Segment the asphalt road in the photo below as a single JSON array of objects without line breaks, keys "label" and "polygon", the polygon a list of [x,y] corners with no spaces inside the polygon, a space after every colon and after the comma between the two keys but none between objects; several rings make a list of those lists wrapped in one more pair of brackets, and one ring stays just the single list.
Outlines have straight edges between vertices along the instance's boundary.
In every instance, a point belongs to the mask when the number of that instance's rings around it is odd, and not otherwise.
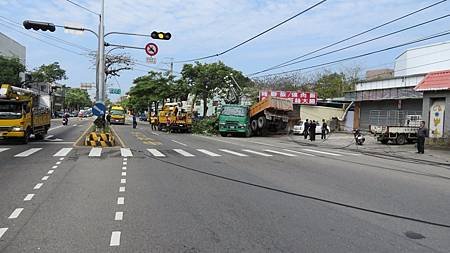
[{"label": "asphalt road", "polygon": [[170,134],[151,130],[149,124],[140,122],[136,130],[129,125],[113,126],[125,147],[98,149],[72,147],[73,143],[87,127],[89,121],[71,120],[70,126],[54,128],[49,134],[54,135],[42,142],[32,142],[27,145],[0,145],[0,252],[448,252],[450,248],[450,186],[450,168],[436,164],[380,157],[350,151],[313,147],[275,138],[233,138],[209,137],[186,134]]}]

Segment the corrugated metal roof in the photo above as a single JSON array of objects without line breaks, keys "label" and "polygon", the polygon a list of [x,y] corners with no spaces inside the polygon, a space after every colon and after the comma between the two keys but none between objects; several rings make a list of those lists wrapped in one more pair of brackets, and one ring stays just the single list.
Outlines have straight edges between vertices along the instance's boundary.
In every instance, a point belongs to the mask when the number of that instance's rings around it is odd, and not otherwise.
[{"label": "corrugated metal roof", "polygon": [[426,76],[415,88],[416,91],[429,91],[446,90],[450,90],[450,70],[446,70],[444,71],[432,72],[426,75]]}]

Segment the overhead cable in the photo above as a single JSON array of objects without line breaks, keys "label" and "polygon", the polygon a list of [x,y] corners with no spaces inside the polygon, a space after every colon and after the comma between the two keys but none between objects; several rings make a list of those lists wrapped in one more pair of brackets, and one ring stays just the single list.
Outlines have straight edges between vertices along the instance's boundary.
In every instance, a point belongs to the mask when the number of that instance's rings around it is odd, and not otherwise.
[{"label": "overhead cable", "polygon": [[85,10],[98,16],[100,16],[100,14],[89,9],[88,8],[81,5],[73,1],[69,0],[64,0],[80,8]]},{"label": "overhead cable", "polygon": [[311,10],[327,1],[328,0],[323,0],[319,2],[296,14],[293,16],[275,25],[256,35],[226,50],[219,53],[202,57],[186,60],[178,61],[173,62],[175,63],[181,63],[192,62],[206,59],[220,56],[229,52],[251,41],[265,34],[282,25],[286,23]]}]

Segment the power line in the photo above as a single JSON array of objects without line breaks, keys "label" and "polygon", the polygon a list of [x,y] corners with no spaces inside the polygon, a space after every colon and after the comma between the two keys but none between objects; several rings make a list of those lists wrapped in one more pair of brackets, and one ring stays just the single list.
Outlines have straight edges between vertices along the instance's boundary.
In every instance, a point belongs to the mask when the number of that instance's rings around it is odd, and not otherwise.
[{"label": "power line", "polygon": [[93,11],[89,9],[88,8],[81,5],[73,1],[69,0],[64,0],[72,4],[73,5],[74,5],[85,10],[98,16],[100,16],[100,14]]},{"label": "power line", "polygon": [[260,73],[265,72],[297,60],[318,52],[331,47],[342,43],[370,32],[378,29],[385,26],[406,18],[413,15],[443,3],[447,1],[448,0],[442,0],[440,1],[432,4],[402,16],[391,20],[384,23],[363,31],[338,41],[325,46],[307,53],[289,60],[274,66],[267,68],[262,71],[260,71]]},{"label": "power line", "polygon": [[[39,35],[50,39],[69,46],[75,47],[84,51],[89,52],[91,52],[94,51],[86,47],[70,42],[59,38],[48,34],[40,33],[36,31],[31,31]],[[11,24],[22,28],[23,29],[24,29],[22,25],[19,23],[7,18],[3,16],[0,16],[0,18],[6,20],[6,22],[10,23]]]},{"label": "power line", "polygon": [[197,61],[215,57],[225,54],[249,42],[265,34],[282,25],[286,23],[311,10],[327,1],[328,0],[323,0],[319,2],[296,14],[293,16],[275,25],[256,35],[226,50],[219,53],[207,56],[192,59],[179,61],[175,61],[174,63],[181,63]]},{"label": "power line", "polygon": [[31,35],[21,31],[17,29],[10,24],[2,21],[0,19],[0,23],[3,23],[7,27],[15,31],[24,35],[35,39],[40,41],[44,43],[60,49],[74,54],[83,56],[87,57],[87,55],[65,48],[54,44],[44,40]]},{"label": "power line", "polygon": [[450,30],[449,30],[436,34],[431,35],[424,38],[404,43],[389,47],[367,53],[340,59],[324,63],[318,64],[311,66],[300,68],[292,70],[276,73],[259,76],[260,77],[270,76],[290,73],[313,68],[330,65],[334,64],[363,57],[391,50],[397,48],[417,43],[444,36],[450,34]]},{"label": "power line", "polygon": [[292,62],[277,67],[273,67],[268,69],[256,72],[249,75],[250,76],[255,75],[266,72],[268,71],[277,69],[282,68],[304,62],[321,57],[328,55],[345,50],[351,48],[377,40],[396,34],[415,28],[446,18],[450,17],[450,14],[448,14],[443,16],[426,21],[421,23],[388,33],[377,37],[360,42],[347,46],[334,50],[330,51],[314,56],[304,59],[297,61]]}]

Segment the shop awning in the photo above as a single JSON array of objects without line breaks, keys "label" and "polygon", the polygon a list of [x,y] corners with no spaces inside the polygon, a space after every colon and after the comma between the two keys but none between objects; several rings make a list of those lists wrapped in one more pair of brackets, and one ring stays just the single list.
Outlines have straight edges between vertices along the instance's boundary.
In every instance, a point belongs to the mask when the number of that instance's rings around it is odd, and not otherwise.
[{"label": "shop awning", "polygon": [[447,71],[432,72],[426,75],[425,77],[415,88],[416,91],[431,91],[446,90],[450,90],[450,70],[445,70]]}]

